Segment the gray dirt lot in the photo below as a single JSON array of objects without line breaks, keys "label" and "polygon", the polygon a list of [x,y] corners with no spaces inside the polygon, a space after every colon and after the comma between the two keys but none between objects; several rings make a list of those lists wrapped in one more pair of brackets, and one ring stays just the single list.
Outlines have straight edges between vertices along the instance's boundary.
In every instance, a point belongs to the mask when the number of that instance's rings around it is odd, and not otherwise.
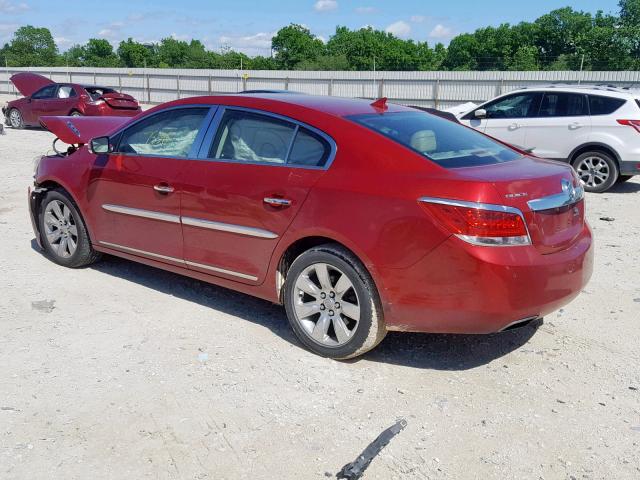
[{"label": "gray dirt lot", "polygon": [[335,473],[396,419],[405,416],[409,424],[373,462],[363,478],[504,479],[640,479],[640,178],[602,195],[588,195],[588,217],[597,238],[594,278],[576,301],[546,318],[544,325],[492,336],[455,336],[392,334],[374,351],[357,361],[337,362],[317,357],[303,350],[291,334],[282,308],[224,289],[110,256],[87,270],[71,270],[54,265],[36,250],[26,207],[26,190],[31,180],[33,159],[48,150],[53,136],[40,130],[7,131],[0,138],[0,230],[2,237],[0,257],[0,479],[216,479],[321,478]]}]

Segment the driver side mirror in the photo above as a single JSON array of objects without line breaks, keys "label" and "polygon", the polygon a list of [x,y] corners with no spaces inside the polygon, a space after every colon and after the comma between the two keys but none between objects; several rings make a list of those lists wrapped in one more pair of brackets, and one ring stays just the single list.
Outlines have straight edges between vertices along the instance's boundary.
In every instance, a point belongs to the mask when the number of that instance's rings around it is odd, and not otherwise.
[{"label": "driver side mirror", "polygon": [[90,152],[96,154],[108,154],[113,152],[114,148],[110,141],[109,136],[105,136],[99,137],[94,138],[90,141],[89,148]]},{"label": "driver side mirror", "polygon": [[484,109],[479,109],[474,112],[474,117],[478,119],[488,118],[487,117],[487,111]]}]

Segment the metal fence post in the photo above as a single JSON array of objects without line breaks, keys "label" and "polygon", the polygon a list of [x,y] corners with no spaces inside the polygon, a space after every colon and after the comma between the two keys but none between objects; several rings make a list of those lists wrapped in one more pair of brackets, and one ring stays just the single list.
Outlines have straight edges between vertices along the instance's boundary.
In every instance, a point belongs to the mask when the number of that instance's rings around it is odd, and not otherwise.
[{"label": "metal fence post", "polygon": [[147,73],[145,73],[146,82],[147,98],[147,103],[151,103],[151,99],[150,82],[149,74]]},{"label": "metal fence post", "polygon": [[94,85],[97,85],[97,73],[94,69],[93,76],[93,81]]},{"label": "metal fence post", "polygon": [[181,97],[180,78],[180,75],[178,74],[176,78],[177,96],[178,99],[182,98]]},{"label": "metal fence post", "polygon": [[121,72],[118,72],[118,80],[119,92],[122,93],[122,76]]},{"label": "metal fence post", "polygon": [[439,99],[440,83],[440,79],[438,78],[434,87],[434,107],[435,109],[439,109]]},{"label": "metal fence post", "polygon": [[208,76],[208,94],[211,95],[212,93],[212,77],[210,73]]},{"label": "metal fence post", "polygon": [[332,96],[333,94],[333,78],[330,78],[328,82],[327,92],[328,96]]},{"label": "metal fence post", "polygon": [[380,78],[378,84],[378,98],[383,98],[384,96],[384,78]]},{"label": "metal fence post", "polygon": [[285,90],[289,90],[289,77],[287,77],[289,76],[285,77],[284,82],[285,82],[284,84],[284,88]]}]

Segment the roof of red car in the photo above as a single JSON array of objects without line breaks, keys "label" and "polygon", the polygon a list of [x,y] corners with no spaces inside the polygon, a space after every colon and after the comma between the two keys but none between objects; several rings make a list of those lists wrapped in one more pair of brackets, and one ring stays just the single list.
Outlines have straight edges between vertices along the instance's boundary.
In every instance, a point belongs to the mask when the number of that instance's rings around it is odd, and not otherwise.
[{"label": "roof of red car", "polygon": [[259,108],[268,108],[275,105],[282,106],[301,107],[332,115],[343,116],[362,114],[376,114],[400,111],[411,111],[411,108],[387,102],[385,109],[372,105],[375,101],[367,99],[356,99],[340,97],[311,95],[288,93],[265,93],[263,94],[236,94],[186,98],[169,103],[176,105],[192,103],[218,103],[226,105],[232,105]]}]

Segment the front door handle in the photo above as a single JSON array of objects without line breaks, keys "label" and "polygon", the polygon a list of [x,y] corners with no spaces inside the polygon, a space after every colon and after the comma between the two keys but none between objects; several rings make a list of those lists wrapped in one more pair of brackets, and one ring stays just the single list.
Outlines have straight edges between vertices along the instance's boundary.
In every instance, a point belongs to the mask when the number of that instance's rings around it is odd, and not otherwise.
[{"label": "front door handle", "polygon": [[569,129],[571,130],[575,130],[580,128],[583,126],[580,123],[576,122],[569,124]]},{"label": "front door handle", "polygon": [[269,205],[273,207],[287,207],[291,205],[291,200],[283,198],[271,197],[265,197],[263,200],[264,203]]},{"label": "front door handle", "polygon": [[165,194],[173,193],[175,189],[171,186],[167,184],[157,184],[153,186],[154,190],[160,193]]},{"label": "front door handle", "polygon": [[509,125],[508,129],[511,131],[513,131],[518,129],[522,126],[521,125],[517,123],[512,123],[514,124]]}]

